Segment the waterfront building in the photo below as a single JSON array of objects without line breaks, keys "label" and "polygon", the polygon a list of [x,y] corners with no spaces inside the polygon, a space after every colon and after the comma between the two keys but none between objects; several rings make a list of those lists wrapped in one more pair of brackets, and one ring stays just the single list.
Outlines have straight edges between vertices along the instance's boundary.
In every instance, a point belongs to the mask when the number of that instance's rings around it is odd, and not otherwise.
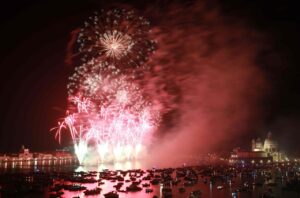
[{"label": "waterfront building", "polygon": [[12,154],[8,154],[0,155],[0,167],[5,166],[3,167],[7,167],[9,164],[13,167],[29,166],[33,165],[35,166],[42,165],[46,165],[67,164],[76,164],[78,163],[77,159],[75,155],[69,152],[61,151],[59,151],[44,153],[37,152],[31,153],[29,149],[22,146],[19,152],[20,153]]},{"label": "waterfront building", "polygon": [[274,139],[271,132],[269,132],[265,140],[263,141],[259,138],[256,139],[252,139],[252,148],[249,152],[249,150],[243,150],[239,148],[233,150],[231,154],[229,162],[233,163],[251,163],[253,164],[262,163],[281,162],[287,160],[287,158],[279,149],[278,144]]},{"label": "waterfront building", "polygon": [[273,137],[271,132],[269,132],[266,138],[262,144],[262,142],[259,138],[255,140],[254,138],[252,141],[252,150],[253,152],[257,151],[261,151],[266,153],[267,155],[272,157],[273,159],[273,161],[278,162],[283,161],[287,159],[286,157],[280,150],[277,142]]}]

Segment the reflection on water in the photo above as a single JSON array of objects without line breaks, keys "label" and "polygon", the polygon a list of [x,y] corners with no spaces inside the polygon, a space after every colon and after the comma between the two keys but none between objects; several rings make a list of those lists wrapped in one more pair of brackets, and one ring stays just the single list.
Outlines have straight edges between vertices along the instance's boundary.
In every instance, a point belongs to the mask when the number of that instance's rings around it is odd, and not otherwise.
[{"label": "reflection on water", "polygon": [[94,171],[101,172],[101,171],[109,169],[110,170],[124,170],[139,169],[143,168],[140,162],[138,161],[127,161],[125,162],[105,163],[102,163],[98,165],[82,165],[78,166],[75,170],[75,172],[89,172]]},{"label": "reflection on water", "polygon": [[[116,180],[104,179],[101,174],[110,170],[126,170],[141,169],[145,170],[149,168],[140,161],[131,161],[112,163],[100,164],[95,166],[87,165],[83,166],[73,165],[64,161],[58,161],[55,163],[45,161],[40,163],[36,162],[23,162],[1,163],[0,166],[1,173],[8,172],[21,172],[33,182],[34,180],[33,172],[40,174],[44,177],[51,177],[54,185],[57,184],[66,185],[75,184],[84,186],[88,189],[92,189],[99,187],[102,189],[101,194],[93,197],[103,197],[103,194],[115,190],[115,185],[121,181]],[[211,170],[210,167],[205,167],[199,170],[199,182],[192,186],[185,186],[184,183],[185,182],[184,177],[180,178],[181,182],[177,185],[170,183],[171,190],[174,197],[183,198],[189,197],[189,195],[192,191],[201,190],[202,196],[200,197],[215,198],[232,198],[235,190],[246,184],[249,185],[249,192],[239,192],[236,197],[243,198],[257,198],[271,186],[264,184],[260,186],[251,185],[258,179],[258,175],[256,171],[252,171],[253,174],[247,174],[247,177],[243,176],[240,171],[234,171],[231,169],[222,169],[222,174],[217,177],[214,171],[208,176],[202,173],[202,169]],[[166,186],[166,183],[160,183],[157,185],[150,185],[149,188],[153,189],[153,193],[146,193],[144,187],[142,191],[125,193],[123,192],[119,192],[119,198],[149,198],[154,196],[163,197],[163,190]],[[93,172],[91,177],[97,180],[96,182],[86,183],[69,179],[75,175],[84,174],[81,172]],[[282,186],[282,182],[277,181],[277,186],[272,187],[273,192],[276,193],[277,197],[286,197],[293,198],[298,196],[295,194],[281,192]],[[77,191],[75,192],[63,189],[63,197],[86,197],[83,191]],[[125,190],[133,181],[126,182],[126,180],[130,180],[131,176],[128,171],[125,177],[124,175],[124,184],[121,188],[121,190]],[[149,173],[144,172],[142,177],[136,177],[137,180],[141,180],[140,186],[150,181],[148,181],[141,179]],[[235,176],[231,178],[227,177],[222,177],[227,174],[226,170],[231,171]],[[50,191],[50,185],[45,190],[45,197],[49,197]],[[184,193],[179,193],[179,188],[184,186],[187,191]],[[177,180],[177,174],[175,170],[172,174],[173,180]],[[151,178],[155,178],[154,175],[162,173],[158,170]],[[122,172],[120,171],[113,172],[121,176]],[[266,170],[272,172],[273,168],[269,168]],[[42,172],[47,172],[46,176],[40,173]],[[211,179],[212,175],[216,178],[214,181]],[[265,171],[260,171],[261,175]],[[53,177],[55,171],[57,175]],[[103,184],[99,184],[100,179]],[[217,188],[222,185],[222,189]]]},{"label": "reflection on water", "polygon": [[[184,193],[179,193],[179,188],[184,186],[184,179],[177,185],[170,184],[171,192],[172,190],[173,197],[184,198],[188,197],[192,191],[201,190],[202,197],[217,198],[259,198],[261,194],[267,190],[270,187],[266,185],[255,187],[256,186],[250,187],[253,191],[245,192],[240,192],[233,196],[236,189],[254,179],[255,181],[255,177],[251,178],[242,177],[240,173],[236,178],[231,179],[227,179],[227,181],[222,181],[222,179],[211,182],[205,183],[205,178],[210,180],[208,176],[199,177],[199,181],[196,185],[192,186],[185,186],[186,192]],[[140,163],[136,162],[126,162],[122,163],[102,164],[98,166],[79,166],[75,171],[98,171],[94,178],[97,179],[101,178],[100,175],[102,171],[107,171],[107,169],[116,169],[114,170],[123,169],[126,167],[132,167],[129,169],[141,168]],[[163,189],[170,185],[163,183],[156,185],[151,185],[150,188],[154,191],[151,193],[146,193],[144,187],[143,191],[123,193],[119,192],[119,198],[151,198],[155,195],[161,198],[163,197]],[[104,194],[115,190],[114,186],[119,182],[117,181],[107,180],[103,179],[104,184],[101,185],[102,190],[100,195],[92,197],[103,197]],[[287,193],[283,194],[280,190],[282,186],[279,182],[277,187],[273,187],[273,191],[276,192],[277,197],[282,197],[297,198],[296,194],[291,193]],[[83,192],[73,192],[64,190],[64,197],[86,197]],[[81,184],[89,189],[93,189],[99,186],[97,183],[91,183],[87,184]],[[124,186],[120,189],[123,190],[131,184],[131,182],[124,182]],[[130,175],[129,173],[124,177],[125,181],[130,179]],[[173,179],[177,178],[176,174],[176,170],[172,174]],[[141,187],[142,184],[149,183],[149,181],[142,180]],[[219,185],[224,187],[222,189],[218,189]],[[156,172],[155,174],[160,174],[160,172]],[[119,171],[118,175],[122,174]],[[148,174],[145,172],[144,176]],[[138,179],[142,179],[142,177]]]}]

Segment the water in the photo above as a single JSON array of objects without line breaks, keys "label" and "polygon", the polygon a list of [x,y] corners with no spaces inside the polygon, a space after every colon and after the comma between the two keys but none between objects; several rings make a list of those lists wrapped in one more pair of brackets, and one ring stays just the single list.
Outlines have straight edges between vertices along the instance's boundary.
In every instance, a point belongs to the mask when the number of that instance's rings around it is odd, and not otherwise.
[{"label": "water", "polygon": [[[239,192],[236,197],[241,198],[258,198],[262,194],[270,189],[271,189],[274,196],[280,198],[293,198],[300,197],[294,192],[284,192],[281,190],[284,185],[285,181],[276,181],[277,185],[272,187],[265,184],[258,186],[251,184],[256,180],[255,176],[251,178],[242,176],[242,174],[239,174],[230,181],[228,180],[224,182],[218,180],[213,184],[209,182],[211,178],[204,176],[199,177],[199,181],[195,186],[185,187],[186,191],[185,193],[179,193],[179,188],[183,186],[183,181],[177,185],[171,185],[173,197],[184,198],[188,197],[192,191],[201,190],[202,197],[209,198],[233,198],[232,193],[234,193],[236,189],[248,182],[250,191],[248,192]],[[106,169],[113,170],[147,169],[151,169],[153,167],[146,167],[140,162],[136,161],[134,162],[130,162],[106,164],[102,164],[98,166],[84,166],[61,164],[62,165],[36,166],[13,166],[8,165],[5,167],[0,167],[0,176],[8,173],[13,174],[28,174],[34,172],[45,172],[49,174],[56,172],[70,173],[71,172],[88,172],[93,171],[97,172],[93,178],[98,180],[100,177],[100,172]],[[98,186],[98,182],[94,183],[90,183],[80,184],[88,189],[93,189],[99,186],[102,190],[100,195],[92,196],[85,196],[83,191],[73,192],[66,190],[62,190],[63,194],[61,197],[69,198],[70,197],[104,197],[104,194],[116,189],[112,186],[117,185],[118,181],[103,180],[105,184]],[[144,187],[142,191],[136,192],[131,192],[125,193],[119,192],[119,198],[151,198],[155,195],[161,198],[163,197],[162,189],[165,187],[163,183],[156,185],[150,185],[149,188],[153,189],[153,193],[146,193]],[[50,186],[44,187],[44,193],[31,197],[49,197],[50,193]],[[75,182],[64,181],[61,179],[55,178],[53,184],[78,184]],[[121,189],[124,190],[132,182],[125,182]],[[268,171],[273,171],[273,167],[269,167]],[[143,182],[140,184],[149,183],[149,181],[141,181]],[[124,179],[129,179],[129,175],[128,173]],[[218,189],[218,186],[223,186],[223,189]],[[175,172],[171,175],[175,178]],[[205,179],[207,179],[208,183],[204,183]],[[159,169],[163,167],[155,167]],[[1,184],[3,187],[3,180]]]},{"label": "water", "polygon": [[[207,198],[232,198],[235,189],[242,184],[243,184],[243,180],[240,178],[235,179],[237,180],[233,180],[234,183],[230,185],[229,184],[225,185],[220,182],[215,183],[214,185],[210,184],[206,184],[203,182],[199,182],[197,185],[185,188],[187,192],[183,193],[179,193],[179,189],[183,185],[171,186],[172,190],[173,197],[184,198],[188,198],[191,192],[197,190],[201,190],[202,197]],[[154,192],[150,193],[146,193],[144,188],[142,191],[131,193],[132,192],[126,193],[119,193],[119,198],[151,198],[155,195],[159,197],[159,198],[163,198],[163,194],[162,192],[163,184],[157,185],[150,185]],[[253,192],[241,192],[237,194],[236,198],[257,198],[269,188],[265,185],[261,187],[257,187],[253,185],[252,188]],[[284,192],[286,193],[281,192],[281,186],[271,188],[276,196],[274,197],[290,198],[294,198],[298,197],[296,193],[290,192]],[[115,190],[113,186],[118,182],[105,181],[105,184],[100,186],[103,190],[100,195],[90,197],[105,197],[102,195],[111,191]],[[63,190],[64,194],[63,197],[74,197],[78,196],[81,197],[85,197],[84,192],[72,192]],[[83,184],[89,189],[93,189],[97,187],[97,184]],[[224,189],[218,190],[216,186],[224,185]],[[122,189],[125,189],[129,184],[125,184]]]}]

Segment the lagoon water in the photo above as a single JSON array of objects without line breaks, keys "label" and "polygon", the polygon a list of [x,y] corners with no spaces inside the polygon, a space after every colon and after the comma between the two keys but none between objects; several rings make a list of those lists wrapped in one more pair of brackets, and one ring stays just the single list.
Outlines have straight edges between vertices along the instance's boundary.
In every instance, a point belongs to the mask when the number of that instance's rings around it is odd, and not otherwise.
[{"label": "lagoon water", "polygon": [[[0,174],[11,173],[22,173],[27,174],[33,172],[44,172],[48,173],[55,172],[88,172],[93,171],[97,172],[95,179],[99,179],[99,172],[107,169],[112,170],[121,170],[142,169],[144,170],[154,168],[152,167],[146,167],[140,162],[136,161],[134,162],[115,163],[107,164],[101,164],[97,166],[83,166],[62,164],[52,165],[25,165],[15,164],[13,167],[12,164],[1,164],[0,169]],[[201,190],[202,198],[233,198],[232,193],[248,180],[239,175],[233,179],[231,183],[222,183],[218,181],[214,184],[209,183],[204,183],[204,178],[199,179],[199,182],[195,185],[190,187],[186,187],[186,193],[179,193],[178,189],[183,186],[181,182],[176,186],[172,186],[172,191],[173,197],[184,198],[189,197],[190,193],[195,190]],[[284,184],[279,181],[276,186],[271,187],[266,185],[260,186],[251,185],[252,190],[249,192],[239,192],[236,197],[243,198],[259,198],[261,194],[271,188],[274,195],[279,198],[295,198],[299,196],[293,192],[282,192],[281,188]],[[155,195],[161,198],[163,197],[162,191],[163,185],[159,184],[157,185],[151,185],[150,187],[154,191],[151,193],[146,193],[144,189],[138,192],[131,192],[125,193],[119,192],[119,198],[151,198]],[[99,186],[102,190],[100,195],[90,196],[85,196],[83,191],[73,192],[66,190],[62,190],[64,194],[60,197],[70,198],[68,197],[104,197],[105,193],[115,190],[113,186],[117,184],[118,181],[114,182],[107,180],[103,180],[105,184]],[[89,189],[93,189],[98,186],[98,182],[94,183],[89,183],[81,184]],[[50,187],[46,187],[43,197],[49,197],[50,191]],[[55,180],[54,183],[65,184],[72,184],[72,183],[59,180]],[[123,182],[125,183],[121,189],[125,189],[130,183]],[[218,189],[216,188],[221,185],[225,187],[222,189]],[[128,174],[127,176],[123,179],[128,179]],[[142,184],[147,182],[142,180]],[[163,167],[154,167],[157,168],[165,168]]]}]

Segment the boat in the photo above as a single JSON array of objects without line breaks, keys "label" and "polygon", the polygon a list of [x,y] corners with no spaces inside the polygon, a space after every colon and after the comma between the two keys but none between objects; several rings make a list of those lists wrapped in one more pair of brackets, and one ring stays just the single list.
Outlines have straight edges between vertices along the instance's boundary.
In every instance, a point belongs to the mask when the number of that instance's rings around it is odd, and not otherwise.
[{"label": "boat", "polygon": [[103,195],[105,196],[103,197],[108,198],[119,198],[119,196],[117,192],[113,191],[110,192]]},{"label": "boat", "polygon": [[84,191],[84,194],[87,195],[96,195],[100,194],[100,193],[102,189],[97,187],[95,189],[87,190]]}]

